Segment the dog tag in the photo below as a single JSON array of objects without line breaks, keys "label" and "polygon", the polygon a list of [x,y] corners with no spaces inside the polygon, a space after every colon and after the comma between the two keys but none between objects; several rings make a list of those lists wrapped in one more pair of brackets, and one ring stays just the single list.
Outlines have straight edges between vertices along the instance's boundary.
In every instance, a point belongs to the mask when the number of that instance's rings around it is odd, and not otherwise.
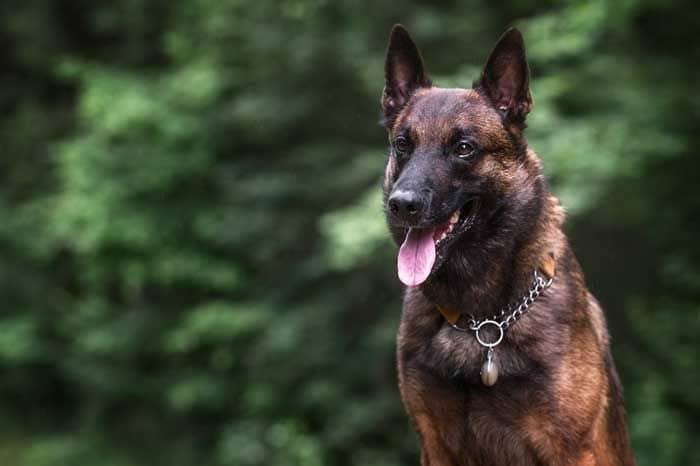
[{"label": "dog tag", "polygon": [[481,379],[483,384],[487,386],[493,386],[496,382],[498,378],[499,373],[497,364],[493,359],[493,350],[494,349],[490,348],[487,355],[487,359],[484,363],[481,369]]}]

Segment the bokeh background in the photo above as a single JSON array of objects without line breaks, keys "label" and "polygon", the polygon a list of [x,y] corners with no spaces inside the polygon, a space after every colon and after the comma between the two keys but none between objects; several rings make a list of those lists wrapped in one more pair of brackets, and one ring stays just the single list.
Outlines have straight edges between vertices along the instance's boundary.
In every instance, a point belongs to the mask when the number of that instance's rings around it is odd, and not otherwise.
[{"label": "bokeh background", "polygon": [[700,379],[698,368],[700,321],[699,167],[700,3],[689,0],[454,1],[208,0],[4,0],[0,6],[0,460],[2,466],[100,465],[104,466],[409,465],[418,463],[417,443],[399,402],[394,365],[394,336],[399,317],[401,289],[395,275],[395,247],[389,240],[381,211],[380,184],[387,140],[378,123],[384,49],[391,24],[406,23],[422,49],[435,83],[469,87],[498,36],[513,23],[523,30],[529,51],[535,105],[527,135],[545,162],[552,188],[569,210],[567,229],[593,291],[605,305],[613,338],[613,350],[626,390],[631,436],[641,466],[700,465]]}]

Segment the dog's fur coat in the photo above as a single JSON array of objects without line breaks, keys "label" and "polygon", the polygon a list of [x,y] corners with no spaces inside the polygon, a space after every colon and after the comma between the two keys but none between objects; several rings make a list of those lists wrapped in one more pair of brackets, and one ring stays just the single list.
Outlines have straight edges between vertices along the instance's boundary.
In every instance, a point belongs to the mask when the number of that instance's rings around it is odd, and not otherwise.
[{"label": "dog's fur coat", "polygon": [[[446,221],[454,211],[474,210],[470,225],[438,246],[434,268],[423,284],[407,287],[398,336],[398,370],[400,391],[406,410],[420,438],[423,466],[480,465],[635,465],[628,441],[621,386],[611,356],[604,315],[595,298],[587,291],[582,272],[562,230],[564,214],[557,199],[549,193],[539,159],[523,137],[525,118],[532,106],[525,50],[521,34],[513,28],[504,34],[491,54],[481,76],[470,89],[445,89],[432,86],[418,50],[404,28],[398,25],[393,29],[388,47],[382,108],[391,146],[385,173],[384,192],[388,223],[396,242],[402,244],[410,228],[431,228]],[[444,309],[464,315],[483,319],[519,299],[529,289],[535,269],[554,276],[553,283],[518,322],[508,329],[495,353],[501,376],[494,386],[484,386],[478,374],[486,353],[472,334],[455,331],[445,322]],[[394,200],[398,193],[417,193],[408,210]]]}]

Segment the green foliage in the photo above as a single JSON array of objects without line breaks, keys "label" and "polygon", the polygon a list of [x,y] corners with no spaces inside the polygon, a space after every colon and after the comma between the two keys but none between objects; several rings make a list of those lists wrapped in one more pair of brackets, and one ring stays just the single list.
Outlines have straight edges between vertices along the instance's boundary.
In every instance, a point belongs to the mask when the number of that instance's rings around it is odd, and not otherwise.
[{"label": "green foliage", "polygon": [[700,433],[696,334],[700,331],[700,248],[697,244],[699,197],[695,192],[700,99],[697,94],[699,45],[692,38],[700,8],[687,0],[672,7],[659,0],[540,2],[443,2],[439,7],[418,3],[207,0],[92,2],[44,2],[28,0],[0,5],[0,28],[7,52],[2,59],[0,191],[0,299],[0,463],[27,466],[64,464],[149,465],[396,465],[417,463],[417,444],[398,399],[393,358],[400,292],[394,271],[395,250],[384,227],[380,191],[385,135],[377,124],[384,44],[391,24],[400,20],[414,32],[437,84],[468,87],[500,32],[513,22],[524,30],[531,60],[535,108],[529,119],[530,144],[542,155],[553,189],[570,212],[569,231],[592,288],[607,308],[616,359],[625,383],[632,439],[641,465],[700,464],[693,442]]}]

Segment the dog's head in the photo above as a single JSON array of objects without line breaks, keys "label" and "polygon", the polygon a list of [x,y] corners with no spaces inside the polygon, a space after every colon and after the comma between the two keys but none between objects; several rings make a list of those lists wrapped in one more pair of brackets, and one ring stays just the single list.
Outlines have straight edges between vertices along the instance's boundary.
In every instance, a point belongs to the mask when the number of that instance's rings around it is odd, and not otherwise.
[{"label": "dog's head", "polygon": [[530,157],[522,135],[526,116],[533,105],[528,83],[528,68],[522,36],[517,29],[510,29],[501,38],[490,55],[482,73],[471,89],[450,89],[433,87],[426,73],[420,53],[406,30],[398,24],[392,31],[385,62],[385,84],[381,104],[390,144],[384,184],[385,211],[392,235],[401,246],[398,259],[399,278],[407,285],[416,286],[426,281],[449,262],[468,264],[470,251],[483,250],[514,239],[523,226],[525,210],[535,202],[531,184],[540,171],[535,156]]}]

